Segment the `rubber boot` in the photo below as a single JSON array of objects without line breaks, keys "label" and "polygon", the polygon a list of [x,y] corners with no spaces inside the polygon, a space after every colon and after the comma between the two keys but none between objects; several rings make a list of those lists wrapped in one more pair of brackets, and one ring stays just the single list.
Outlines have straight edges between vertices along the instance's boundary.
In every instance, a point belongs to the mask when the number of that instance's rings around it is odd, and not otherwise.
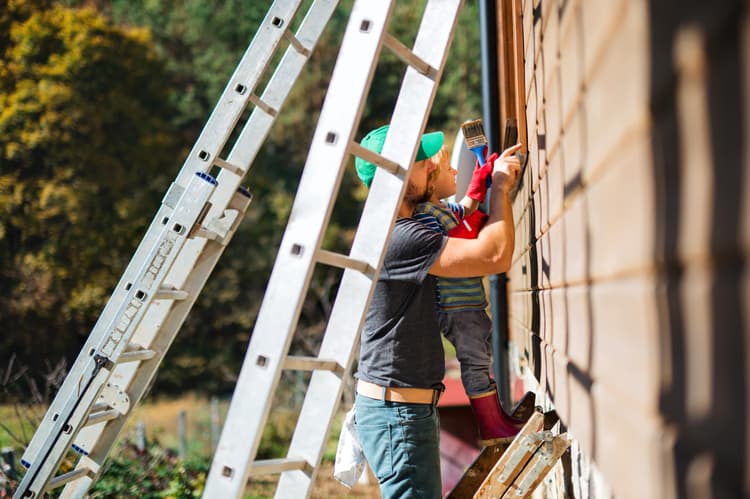
[{"label": "rubber boot", "polygon": [[470,403],[479,429],[480,437],[480,445],[486,446],[510,443],[523,426],[523,422],[511,417],[505,413],[500,404],[497,394],[497,390],[493,388],[492,390],[481,394],[470,396]]}]

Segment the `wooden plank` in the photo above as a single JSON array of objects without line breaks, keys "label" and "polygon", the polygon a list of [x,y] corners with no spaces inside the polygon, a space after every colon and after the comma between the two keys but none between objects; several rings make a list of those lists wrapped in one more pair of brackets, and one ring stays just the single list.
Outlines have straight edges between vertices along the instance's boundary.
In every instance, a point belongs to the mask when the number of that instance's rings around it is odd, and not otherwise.
[{"label": "wooden plank", "polygon": [[527,465],[510,486],[502,497],[505,499],[520,499],[529,497],[566,450],[570,445],[571,442],[564,433],[544,442],[537,450]]},{"label": "wooden plank", "polygon": [[540,412],[535,412],[507,449],[500,457],[480,485],[473,497],[477,499],[494,498],[499,497],[507,488],[533,455],[545,436],[545,432],[542,432],[544,425],[544,414]]},{"label": "wooden plank", "polygon": [[515,108],[518,130],[518,141],[523,144],[522,151],[528,154],[528,149],[527,126],[525,108],[525,78],[521,73],[524,69],[523,32],[523,21],[521,0],[513,0],[512,5],[512,12],[513,38],[515,46],[510,62],[515,65],[515,93],[514,98]]},{"label": "wooden plank", "polygon": [[456,485],[446,497],[446,499],[463,499],[472,498],[475,492],[479,487],[502,455],[506,450],[509,444],[502,444],[484,447],[479,455],[466,471],[462,477]]},{"label": "wooden plank", "polygon": [[[506,450],[509,444],[496,445],[484,447],[479,455],[469,467],[456,485],[446,497],[446,499],[461,499],[473,497],[475,492],[495,465],[498,460]],[[511,412],[514,417],[521,419],[529,418],[534,414],[535,406],[535,398],[532,394],[528,394],[515,405]]]}]

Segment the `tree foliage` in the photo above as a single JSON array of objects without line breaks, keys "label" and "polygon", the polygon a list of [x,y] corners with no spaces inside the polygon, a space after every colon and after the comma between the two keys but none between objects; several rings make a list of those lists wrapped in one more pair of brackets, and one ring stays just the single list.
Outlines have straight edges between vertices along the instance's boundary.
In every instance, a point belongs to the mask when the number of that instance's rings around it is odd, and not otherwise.
[{"label": "tree foliage", "polygon": [[[0,13],[0,87],[0,309],[0,325],[11,334],[0,335],[0,352],[17,351],[20,361],[33,367],[42,359],[73,358],[97,318],[158,205],[159,200],[198,135],[271,2],[183,0],[38,1],[8,0]],[[189,386],[216,392],[231,389],[251,333],[294,196],[353,1],[342,0],[300,76],[245,181],[255,197],[243,224],[224,254],[159,371],[157,390],[179,390]],[[479,116],[480,107],[478,7],[466,1],[428,126],[429,130],[444,129],[450,138],[462,121]],[[385,50],[375,74],[357,137],[389,120],[404,72],[404,64]],[[337,270],[317,268],[302,313],[294,350],[313,352],[336,290]],[[352,168],[347,168],[324,243],[325,248],[345,251],[351,243],[365,194]],[[407,45],[412,44],[425,2],[397,2],[390,31]]]},{"label": "tree foliage", "polygon": [[18,352],[23,360],[68,356],[80,347],[78,339],[87,334],[136,243],[172,173],[163,167],[170,164],[177,148],[169,132],[169,118],[173,113],[160,80],[164,70],[146,30],[116,28],[92,9],[70,9],[58,6],[31,8],[27,2],[10,2],[3,21],[8,28],[8,41],[0,57],[0,285],[4,291],[0,304],[0,319],[4,332],[0,337],[2,353]]}]

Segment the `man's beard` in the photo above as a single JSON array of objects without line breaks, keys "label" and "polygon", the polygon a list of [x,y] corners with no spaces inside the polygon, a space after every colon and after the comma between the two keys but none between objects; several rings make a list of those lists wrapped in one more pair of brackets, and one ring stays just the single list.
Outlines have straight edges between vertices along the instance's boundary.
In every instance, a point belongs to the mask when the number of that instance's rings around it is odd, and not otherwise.
[{"label": "man's beard", "polygon": [[415,207],[419,204],[429,201],[431,197],[433,191],[433,187],[430,182],[427,182],[423,191],[420,192],[416,186],[409,181],[406,191],[404,195],[404,201],[413,207]]}]

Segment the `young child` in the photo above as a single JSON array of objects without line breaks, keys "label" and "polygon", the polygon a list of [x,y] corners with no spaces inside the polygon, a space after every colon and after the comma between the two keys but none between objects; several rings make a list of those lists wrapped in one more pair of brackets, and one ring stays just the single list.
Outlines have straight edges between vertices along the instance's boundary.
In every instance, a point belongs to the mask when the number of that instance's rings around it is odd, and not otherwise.
[{"label": "young child", "polygon": [[[481,276],[469,278],[438,278],[437,298],[438,317],[441,331],[455,347],[461,370],[461,379],[471,404],[479,429],[481,444],[486,446],[510,441],[518,432],[524,422],[507,415],[499,403],[495,382],[490,376],[491,350],[491,321],[486,312],[487,303]],[[494,152],[483,165],[477,164],[465,196],[459,203],[440,201],[456,194],[456,172],[450,164],[447,152],[445,148],[427,161],[433,161],[437,166],[430,178],[432,189],[429,201],[418,205],[413,217],[431,229],[452,237],[475,238],[488,216],[477,209],[484,199],[487,189],[487,180],[492,178],[493,164],[498,155]]]}]

